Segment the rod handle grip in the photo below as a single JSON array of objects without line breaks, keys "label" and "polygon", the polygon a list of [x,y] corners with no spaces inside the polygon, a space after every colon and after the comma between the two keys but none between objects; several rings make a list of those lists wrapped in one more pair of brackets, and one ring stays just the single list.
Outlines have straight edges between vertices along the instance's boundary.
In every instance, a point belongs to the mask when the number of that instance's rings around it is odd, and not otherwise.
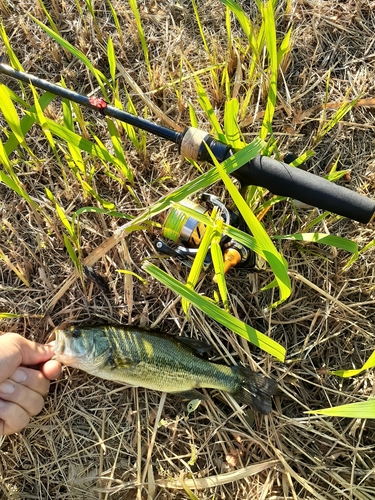
[{"label": "rod handle grip", "polygon": [[265,156],[258,156],[231,174],[240,182],[242,187],[253,185],[265,188],[275,195],[290,197],[312,206],[320,208],[362,223],[367,223],[373,220],[375,212],[375,201],[365,196],[313,174]]}]

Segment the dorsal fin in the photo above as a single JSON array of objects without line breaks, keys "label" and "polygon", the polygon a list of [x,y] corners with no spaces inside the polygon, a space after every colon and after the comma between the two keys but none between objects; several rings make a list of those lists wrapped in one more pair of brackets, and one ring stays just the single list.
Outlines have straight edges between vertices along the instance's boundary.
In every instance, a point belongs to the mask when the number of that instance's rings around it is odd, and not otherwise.
[{"label": "dorsal fin", "polygon": [[214,351],[216,349],[211,345],[198,339],[188,337],[184,336],[176,336],[175,338],[176,340],[181,342],[192,350],[198,355],[201,355],[205,353]]}]

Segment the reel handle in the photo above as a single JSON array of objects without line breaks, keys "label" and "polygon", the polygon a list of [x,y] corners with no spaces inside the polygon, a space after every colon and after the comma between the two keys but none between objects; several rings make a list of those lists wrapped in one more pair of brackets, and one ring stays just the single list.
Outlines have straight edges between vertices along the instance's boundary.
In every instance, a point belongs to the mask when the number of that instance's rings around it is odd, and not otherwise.
[{"label": "reel handle", "polygon": [[323,178],[298,168],[291,167],[287,164],[265,156],[258,156],[231,174],[240,182],[242,187],[250,185],[254,185],[266,188],[275,195],[291,197],[305,203],[337,214],[362,223],[367,223],[373,220],[375,213],[375,201],[367,197],[349,189],[331,182]]}]

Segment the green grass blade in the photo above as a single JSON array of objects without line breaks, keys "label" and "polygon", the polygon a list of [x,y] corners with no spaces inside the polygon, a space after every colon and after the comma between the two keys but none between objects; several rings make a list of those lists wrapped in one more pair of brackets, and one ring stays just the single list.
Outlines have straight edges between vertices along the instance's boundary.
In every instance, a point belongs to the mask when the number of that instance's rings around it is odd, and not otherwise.
[{"label": "green grass blade", "polygon": [[117,161],[116,163],[120,168],[122,173],[127,180],[132,183],[134,181],[134,177],[132,171],[129,167],[126,160],[124,151],[122,147],[122,143],[119,132],[118,132],[117,128],[114,123],[111,119],[107,118],[106,120],[111,139],[112,143],[116,156]]},{"label": "green grass blade", "polygon": [[[72,143],[68,142],[67,144],[69,152],[71,156],[72,162],[68,160],[68,164],[71,169],[76,177],[81,181],[80,172],[85,178],[86,174],[86,170],[80,148]],[[63,99],[62,103],[63,109],[63,123],[66,128],[74,133],[74,125],[73,116],[69,100]]]},{"label": "green grass blade", "polygon": [[216,219],[213,232],[210,251],[211,250],[212,261],[215,273],[215,282],[217,283],[221,299],[225,310],[229,311],[228,293],[226,283],[224,272],[223,252],[220,244],[222,239],[223,231],[223,219]]},{"label": "green grass blade", "polygon": [[116,77],[116,70],[117,66],[116,62],[116,58],[113,41],[111,37],[109,37],[107,44],[107,55],[112,83],[112,89],[116,88],[115,87]]},{"label": "green grass blade", "polygon": [[[208,252],[211,240],[211,237],[213,229],[212,227],[207,227],[200,244],[196,255],[189,273],[186,285],[189,289],[194,290],[199,278],[204,265],[204,262]],[[185,315],[188,315],[188,311],[190,303],[187,299],[183,298],[182,301],[182,307]],[[213,216],[215,217],[217,210],[213,210]],[[180,206],[183,210],[184,205],[181,204]]]},{"label": "green grass blade", "polygon": [[102,208],[98,207],[86,206],[87,207],[82,207],[76,211],[74,213],[72,217],[72,224],[74,225],[79,216],[84,213],[98,213],[112,217],[123,218],[130,220],[134,219],[134,216],[130,216],[130,215],[111,210],[109,210]]},{"label": "green grass blade", "polygon": [[3,41],[8,56],[12,67],[13,67],[19,71],[24,71],[24,70],[15,53],[12,47],[11,46],[10,42],[0,18],[0,37]]},{"label": "green grass blade", "polygon": [[258,220],[227,174],[224,169],[227,160],[221,164],[211,155],[219,174],[223,181],[237,208],[241,214],[261,249],[261,256],[268,262],[271,267],[280,290],[280,299],[270,307],[275,307],[287,299],[290,295],[292,290],[290,280],[288,274],[288,268],[286,260],[280,254],[275,247],[266,231],[262,225]]},{"label": "green grass blade", "polygon": [[104,84],[111,86],[110,85],[106,77],[100,71],[96,69],[88,58],[80,51],[59,35],[49,28],[36,18],[30,14],[29,15],[33,20],[39,26],[50,36],[65,49],[84,64],[93,75],[96,79],[99,85],[102,92],[103,96],[106,100],[109,100]]},{"label": "green grass blade", "polygon": [[[119,163],[116,157],[110,154],[103,145],[97,145],[84,138],[63,126],[47,118],[48,126],[51,132],[59,137],[68,143],[78,147],[83,151],[87,152],[91,156],[96,157],[104,161],[109,162],[115,165]],[[32,116],[38,118],[34,113]],[[34,121],[38,121],[37,119]]]},{"label": "green grass blade", "polygon": [[80,273],[82,272],[82,268],[81,263],[68,236],[65,234],[63,234],[64,242],[65,246],[70,258],[72,261],[75,267]]},{"label": "green grass blade", "polygon": [[145,60],[145,63],[148,71],[151,87],[154,87],[153,74],[149,60],[149,56],[147,44],[141,20],[140,14],[136,0],[128,0],[129,4],[134,15],[138,32]]},{"label": "green grass blade", "polygon": [[17,276],[27,287],[31,287],[29,282],[21,271],[15,266],[12,263],[6,254],[0,249],[0,259],[4,261],[5,263]]},{"label": "green grass blade", "polygon": [[0,319],[7,319],[16,318],[20,318],[24,316],[23,314],[12,313],[4,312],[0,312]]},{"label": "green grass blade", "polygon": [[[163,197],[146,210],[143,214],[134,220],[138,223],[147,220],[165,210],[169,208],[173,202],[177,203],[199,191],[205,190],[220,179],[220,175],[215,167],[183,186],[174,190]],[[236,153],[225,161],[225,166],[223,167],[227,173],[231,173],[259,154],[263,147],[264,142],[256,138],[254,141],[244,148]]]},{"label": "green grass blade", "polygon": [[225,102],[224,117],[224,129],[227,140],[230,145],[235,149],[241,149],[246,145],[241,139],[242,135],[239,127],[237,118],[239,110],[239,104],[238,99],[234,98]]},{"label": "green grass blade", "polygon": [[81,181],[81,185],[86,195],[90,196],[98,201],[100,204],[105,210],[112,211],[116,208],[115,204],[101,197],[97,191],[95,191],[93,187],[85,181]]},{"label": "green grass blade", "polygon": [[370,399],[372,400],[362,402],[352,403],[335,407],[318,410],[310,411],[305,413],[320,415],[342,417],[358,419],[358,418],[375,419],[375,399]]},{"label": "green grass blade", "polygon": [[189,111],[190,123],[192,127],[198,128],[198,121],[197,116],[195,112],[195,110],[191,103],[189,103]]},{"label": "green grass blade", "polygon": [[361,96],[359,96],[351,102],[344,102],[340,107],[334,114],[332,118],[324,125],[318,133],[315,139],[315,144],[318,144],[327,133],[340,122],[347,113],[354,107]]},{"label": "green grass blade", "polygon": [[[34,206],[35,209],[37,207],[36,206],[24,189],[8,175],[0,170],[0,182],[4,183],[4,184],[15,192],[21,197],[25,199],[29,204]],[[0,149],[0,162],[4,162],[3,161],[1,153],[1,147]]]},{"label": "green grass blade", "polygon": [[57,202],[52,192],[46,187],[45,190],[48,198],[55,206],[55,207],[57,214],[68,233],[73,239],[75,236],[74,228],[73,227],[69,221],[64,211],[60,205]]},{"label": "green grass blade", "polygon": [[344,378],[355,376],[368,369],[375,367],[375,350],[361,368],[357,369],[339,370],[330,372],[334,375]]},{"label": "green grass blade", "polygon": [[12,101],[9,94],[9,89],[4,85],[0,83],[0,109],[8,125],[12,131],[16,139],[17,143],[22,144],[29,152],[29,149],[25,141],[24,133],[23,133],[19,117]]},{"label": "green grass blade", "polygon": [[47,18],[49,23],[56,34],[60,35],[59,31],[53,19],[48,10],[44,4],[42,0],[38,0],[38,4],[42,9],[44,13]]},{"label": "green grass blade", "polygon": [[318,243],[328,245],[336,248],[341,249],[354,254],[358,254],[358,247],[357,243],[346,238],[341,237],[334,235],[329,235],[322,233],[295,233],[297,234],[285,235],[275,235],[271,238],[279,240],[283,239],[288,240],[301,241],[313,243]]},{"label": "green grass blade", "polygon": [[222,3],[231,10],[237,19],[249,41],[252,38],[253,28],[252,24],[247,16],[241,7],[233,0],[221,0],[221,4]]},{"label": "green grass blade", "polygon": [[290,163],[290,165],[294,167],[298,167],[300,166],[307,161],[307,160],[315,155],[315,152],[311,150],[308,150],[297,158],[297,159]]},{"label": "green grass blade", "polygon": [[276,34],[276,29],[273,2],[269,0],[265,5],[261,4],[261,9],[265,23],[265,37],[269,60],[269,88],[266,108],[260,134],[261,139],[265,139],[268,133],[272,135],[272,122],[277,100],[277,84],[278,60]]},{"label": "green grass blade", "polygon": [[[121,121],[121,125],[129,138],[138,152],[142,151],[142,146],[138,137],[135,127],[131,125]],[[127,111],[135,116],[138,116],[138,114],[130,95],[127,91]],[[122,109],[122,103],[121,105],[117,100],[115,104],[117,106],[120,104],[120,109]],[[138,133],[142,133],[141,131]]]},{"label": "green grass blade", "polygon": [[210,123],[215,133],[219,140],[225,143],[227,142],[225,135],[222,129],[218,119],[215,114],[213,107],[207,94],[198,76],[195,76],[196,85],[196,89],[198,96],[198,100]]},{"label": "green grass blade", "polygon": [[139,280],[145,285],[147,284],[147,281],[143,278],[134,272],[130,271],[131,270],[122,269],[118,269],[117,271],[122,274],[129,275],[135,277]]},{"label": "green grass blade", "polygon": [[277,63],[278,67],[279,67],[283,60],[286,54],[289,53],[292,47],[291,41],[292,29],[291,27],[286,34],[279,47],[277,54]]},{"label": "green grass blade", "polygon": [[284,361],[286,352],[284,347],[257,330],[220,308],[207,298],[203,297],[157,267],[149,262],[145,262],[142,267],[147,272],[156,279],[172,290],[177,294],[186,299],[213,319],[228,328],[266,352],[270,354],[279,360]]},{"label": "green grass blade", "polygon": [[345,265],[344,268],[345,271],[364,253],[366,252],[375,246],[375,239],[373,239],[373,240],[364,246],[358,253],[353,255],[348,261]]},{"label": "green grass blade", "polygon": [[110,0],[107,0],[107,4],[108,4],[110,9],[116,29],[117,33],[118,33],[121,44],[122,45],[124,45],[123,40],[123,30],[119,21],[116,9],[115,9]]},{"label": "green grass blade", "polygon": [[212,52],[209,47],[207,41],[203,28],[200,18],[197,5],[196,0],[192,0],[192,4],[195,16],[198,26],[199,31],[201,36],[204,47],[208,56],[211,60],[210,56]]},{"label": "green grass blade", "polygon": [[37,117],[37,121],[40,125],[43,132],[53,152],[56,159],[59,164],[62,170],[62,167],[59,155],[52,135],[48,127],[48,123],[41,107],[39,103],[39,97],[34,87],[30,86],[33,94],[34,100],[35,113]]},{"label": "green grass blade", "polygon": [[30,206],[33,210],[38,210],[39,208],[36,203],[32,200],[28,194],[22,186],[22,185],[15,173],[12,166],[4,147],[4,145],[0,139],[0,162],[6,169],[10,175],[0,170],[0,182],[4,183],[8,187],[11,189],[21,197],[27,201]]}]

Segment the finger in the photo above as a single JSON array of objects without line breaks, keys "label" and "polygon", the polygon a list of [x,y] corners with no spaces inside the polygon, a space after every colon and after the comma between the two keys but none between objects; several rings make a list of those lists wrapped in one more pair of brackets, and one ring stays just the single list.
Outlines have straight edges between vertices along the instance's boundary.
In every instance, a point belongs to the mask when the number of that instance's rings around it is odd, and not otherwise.
[{"label": "finger", "polygon": [[50,380],[55,380],[60,376],[62,369],[62,365],[58,361],[52,360],[48,360],[41,368],[41,369],[45,377]]},{"label": "finger", "polygon": [[[48,393],[50,382],[43,374],[40,370],[23,367],[19,367],[9,378],[9,379],[30,389],[42,395],[44,395]],[[1,389],[1,383],[0,385],[0,391]]]},{"label": "finger", "polygon": [[9,377],[14,371],[17,366],[22,365],[34,365],[45,362],[53,356],[54,352],[53,346],[37,344],[26,339],[15,333],[9,333],[0,335],[0,380],[3,380]]},{"label": "finger", "polygon": [[0,399],[0,436],[12,434],[21,430],[28,424],[30,420],[30,416],[24,409],[13,403],[5,401]]},{"label": "finger", "polygon": [[41,394],[30,389],[20,384],[16,383],[8,379],[0,384],[0,400],[14,403],[25,410],[30,416],[38,414],[42,409],[44,405],[44,400]]}]

